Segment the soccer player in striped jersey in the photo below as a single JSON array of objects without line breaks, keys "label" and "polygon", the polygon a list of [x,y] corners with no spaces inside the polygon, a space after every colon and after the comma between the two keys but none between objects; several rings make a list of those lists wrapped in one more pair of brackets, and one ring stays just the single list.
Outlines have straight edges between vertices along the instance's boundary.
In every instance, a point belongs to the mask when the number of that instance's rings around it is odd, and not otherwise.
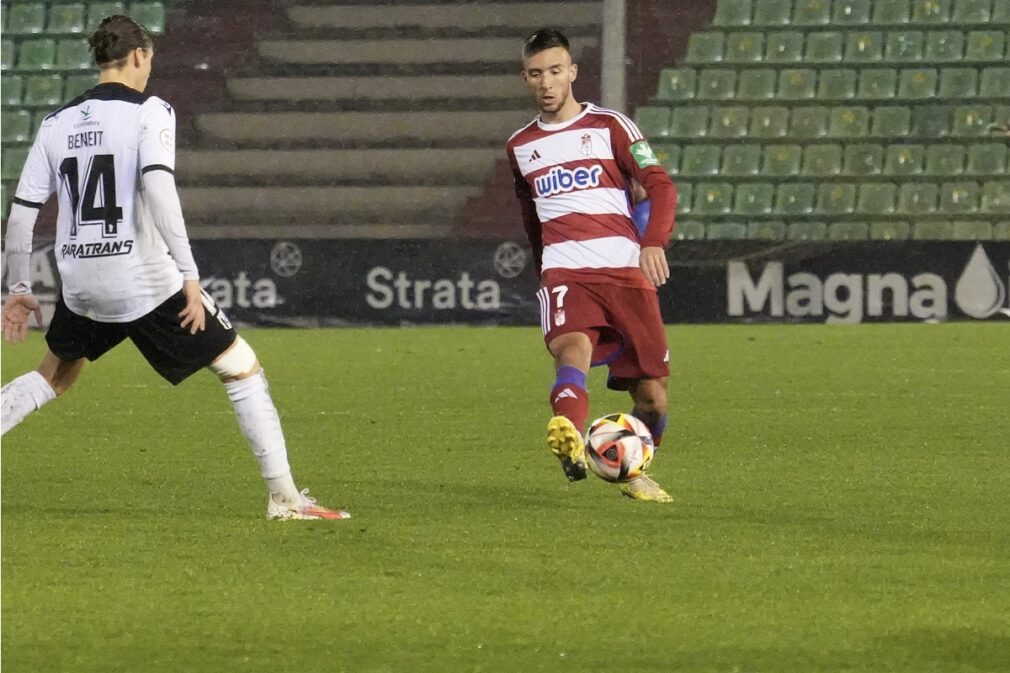
[{"label": "soccer player in striped jersey", "polygon": [[241,429],[256,458],[268,489],[268,519],[345,519],[348,513],[323,507],[294,485],[279,418],[257,356],[201,287],[187,235],[174,180],[175,150],[175,116],[170,104],[144,93],[151,71],[153,48],[148,30],[128,17],[120,15],[105,18],[88,41],[101,72],[98,84],[44,119],[24,166],[9,217],[6,238],[10,291],[2,313],[4,337],[13,344],[24,340],[30,315],[41,321],[39,303],[31,294],[30,263],[33,231],[39,208],[58,190],[58,213],[55,252],[63,286],[46,336],[47,350],[38,369],[6,383],[0,394],[4,435],[31,413],[66,391],[77,380],[86,360],[95,360],[129,337],[160,376],[175,385],[206,367],[219,377],[233,405]]},{"label": "soccer player in striped jersey", "polygon": [[[676,190],[636,125],[622,113],[577,101],[571,90],[577,74],[566,37],[557,29],[541,29],[524,43],[522,76],[536,100],[540,115],[508,139],[507,152],[540,280],[541,325],[548,351],[554,358],[556,377],[549,396],[553,415],[547,427],[547,442],[571,482],[586,478],[586,466],[582,434],[590,410],[585,378],[591,365],[609,366],[608,388],[628,391],[633,401],[633,414],[648,425],[659,447],[667,419],[668,350],[656,290],[670,278],[664,249],[673,230]],[[669,502],[672,498],[650,477],[643,476],[621,485],[623,494],[641,500]],[[650,200],[650,216],[641,236],[631,218],[633,183],[639,183]]]}]

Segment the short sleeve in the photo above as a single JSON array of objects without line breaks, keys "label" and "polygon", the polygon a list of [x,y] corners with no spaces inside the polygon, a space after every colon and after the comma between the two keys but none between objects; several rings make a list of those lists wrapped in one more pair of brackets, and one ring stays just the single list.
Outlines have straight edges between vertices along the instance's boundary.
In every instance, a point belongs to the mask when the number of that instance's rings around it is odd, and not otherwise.
[{"label": "short sleeve", "polygon": [[26,159],[15,194],[14,202],[24,206],[39,208],[47,201],[56,188],[53,168],[49,162],[44,139],[48,134],[48,128],[44,125],[40,129]]},{"label": "short sleeve", "polygon": [[163,170],[174,174],[175,160],[175,143],[176,121],[174,111],[169,104],[157,97],[151,97],[141,107],[139,150],[139,164],[142,174],[151,170]]}]

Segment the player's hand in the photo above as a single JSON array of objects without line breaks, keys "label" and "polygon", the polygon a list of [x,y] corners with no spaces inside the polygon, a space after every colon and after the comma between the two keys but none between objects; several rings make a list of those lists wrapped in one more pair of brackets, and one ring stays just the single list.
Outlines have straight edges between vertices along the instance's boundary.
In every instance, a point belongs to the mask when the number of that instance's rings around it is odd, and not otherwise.
[{"label": "player's hand", "polygon": [[184,329],[188,327],[190,334],[194,334],[205,329],[205,309],[203,301],[202,291],[198,280],[185,280],[183,287],[183,292],[187,302],[186,306],[178,315],[181,320],[180,326]]},{"label": "player's hand", "polygon": [[38,325],[42,326],[42,315],[40,305],[31,293],[9,295],[3,307],[2,328],[5,340],[10,343],[18,343],[25,340],[27,333],[29,316],[34,313]]},{"label": "player's hand", "polygon": [[663,248],[656,246],[642,248],[640,255],[640,266],[647,279],[657,287],[664,285],[669,278],[670,274],[665,252]]}]

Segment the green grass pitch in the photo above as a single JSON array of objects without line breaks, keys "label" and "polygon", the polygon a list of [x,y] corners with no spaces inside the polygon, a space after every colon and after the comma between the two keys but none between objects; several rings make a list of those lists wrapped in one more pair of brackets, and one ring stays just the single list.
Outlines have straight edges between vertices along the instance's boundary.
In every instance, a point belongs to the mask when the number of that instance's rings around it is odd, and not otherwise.
[{"label": "green grass pitch", "polygon": [[[355,517],[347,522],[266,522],[264,489],[220,385],[205,371],[173,391],[126,344],[86,369],[79,386],[4,437],[2,453],[2,660],[4,672],[472,672],[944,672],[1010,671],[1010,333],[1004,324],[676,327],[668,330],[672,351],[671,424],[652,473],[676,498],[672,506],[631,502],[597,478],[569,486],[543,444],[551,366],[536,329],[245,330],[264,363],[285,425],[295,477],[325,504],[347,507]],[[29,344],[3,348],[3,382],[36,365],[43,342],[34,334]],[[599,369],[591,376],[592,416],[629,409],[625,395],[605,391]]]}]

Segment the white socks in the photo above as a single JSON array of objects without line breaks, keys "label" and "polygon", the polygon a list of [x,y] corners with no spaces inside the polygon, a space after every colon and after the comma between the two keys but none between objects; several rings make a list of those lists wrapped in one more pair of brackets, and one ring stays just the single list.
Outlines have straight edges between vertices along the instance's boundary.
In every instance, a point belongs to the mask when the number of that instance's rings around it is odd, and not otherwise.
[{"label": "white socks", "polygon": [[56,397],[56,393],[45,378],[37,371],[32,371],[15,379],[3,387],[0,391],[0,407],[2,407],[2,431],[0,435],[5,434],[20,423],[28,414],[39,408]]},{"label": "white socks", "polygon": [[297,501],[300,497],[290,473],[285,442],[278,414],[268,390],[268,386],[264,373],[260,372],[250,377],[225,383],[225,388],[234,407],[239,426],[260,465],[262,475],[266,481],[271,494],[278,501],[290,502]]}]

